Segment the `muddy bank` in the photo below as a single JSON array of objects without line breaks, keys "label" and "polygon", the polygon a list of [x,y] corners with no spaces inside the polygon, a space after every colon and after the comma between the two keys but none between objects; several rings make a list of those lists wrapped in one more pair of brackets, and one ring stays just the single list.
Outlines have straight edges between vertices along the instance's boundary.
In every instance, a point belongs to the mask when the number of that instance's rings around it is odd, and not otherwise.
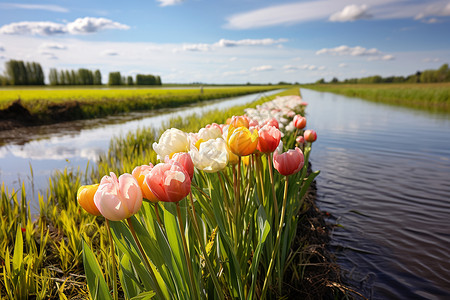
[{"label": "muddy bank", "polygon": [[32,114],[29,109],[24,106],[21,100],[15,100],[9,107],[0,110],[0,130],[9,130],[13,128],[40,125],[51,124],[66,121],[74,120],[82,118],[82,111],[79,102],[75,101],[67,102],[60,104],[49,104],[45,112],[40,114]]}]

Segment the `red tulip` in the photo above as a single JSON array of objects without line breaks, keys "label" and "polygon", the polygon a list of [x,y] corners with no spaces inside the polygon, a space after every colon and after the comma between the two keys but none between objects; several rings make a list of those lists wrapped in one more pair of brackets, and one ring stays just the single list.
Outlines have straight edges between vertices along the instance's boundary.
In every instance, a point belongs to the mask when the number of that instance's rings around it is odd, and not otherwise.
[{"label": "red tulip", "polygon": [[[183,152],[178,152],[180,153],[175,153],[170,160],[178,162],[187,172],[188,173],[191,180],[192,180],[194,173],[194,165],[191,157],[189,153]],[[169,161],[166,156],[166,161],[164,162],[168,163]]]},{"label": "red tulip", "polygon": [[258,132],[259,137],[258,142],[257,148],[260,152],[265,153],[270,153],[274,152],[278,145],[280,141],[281,137],[281,133],[276,127],[268,125],[264,125]]}]

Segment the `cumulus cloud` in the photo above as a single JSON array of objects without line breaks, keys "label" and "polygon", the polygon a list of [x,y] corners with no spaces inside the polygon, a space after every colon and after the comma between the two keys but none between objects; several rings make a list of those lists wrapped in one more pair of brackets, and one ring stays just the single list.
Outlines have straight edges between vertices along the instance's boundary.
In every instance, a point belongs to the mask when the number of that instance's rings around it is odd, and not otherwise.
[{"label": "cumulus cloud", "polygon": [[69,12],[69,10],[63,7],[57,5],[53,5],[33,4],[28,4],[8,3],[2,3],[1,5],[0,3],[0,7],[6,9],[19,9],[38,10],[42,10],[54,12],[60,12],[64,13]]},{"label": "cumulus cloud", "polygon": [[182,50],[185,51],[207,51],[211,50],[211,45],[203,43],[199,43],[201,44],[187,44],[183,45]]},{"label": "cumulus cloud", "polygon": [[288,72],[292,72],[300,70],[306,70],[310,71],[319,70],[324,70],[325,68],[325,66],[318,66],[310,64],[304,64],[299,66],[291,65],[286,65],[282,68]]},{"label": "cumulus cloud", "polygon": [[185,0],[158,0],[156,1],[160,3],[160,6],[164,7],[165,6],[171,6],[179,4],[183,2]]},{"label": "cumulus cloud", "polygon": [[366,19],[371,17],[367,12],[368,8],[367,5],[358,5],[352,4],[354,5],[348,5],[344,7],[344,9],[333,14],[329,17],[329,20],[333,22],[344,22],[353,21],[361,19]]},{"label": "cumulus cloud", "polygon": [[79,18],[72,22],[66,24],[51,22],[28,22],[28,21],[12,23],[0,27],[0,34],[29,35],[44,35],[44,36],[60,34],[73,34],[71,35],[93,33],[106,29],[119,29],[126,30],[130,28],[129,26],[103,18],[86,17],[84,18]]},{"label": "cumulus cloud", "polygon": [[384,54],[376,48],[367,49],[363,47],[359,46],[351,47],[344,45],[333,48],[324,48],[320,50],[316,51],[316,55],[321,55],[344,56],[354,56],[358,57],[359,56],[368,57],[368,61],[382,60],[386,61],[396,59],[393,55],[388,54]]}]

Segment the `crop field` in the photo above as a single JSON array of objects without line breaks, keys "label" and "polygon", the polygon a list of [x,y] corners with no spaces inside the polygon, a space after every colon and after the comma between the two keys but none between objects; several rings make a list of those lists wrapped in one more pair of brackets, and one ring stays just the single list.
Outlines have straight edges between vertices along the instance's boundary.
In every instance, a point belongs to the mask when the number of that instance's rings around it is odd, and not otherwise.
[{"label": "crop field", "polygon": [[377,102],[389,103],[394,104],[427,109],[437,111],[450,111],[450,83],[422,83],[412,84],[408,83],[394,84],[318,84],[306,85],[303,87],[319,91],[336,93],[352,97],[358,97]]}]

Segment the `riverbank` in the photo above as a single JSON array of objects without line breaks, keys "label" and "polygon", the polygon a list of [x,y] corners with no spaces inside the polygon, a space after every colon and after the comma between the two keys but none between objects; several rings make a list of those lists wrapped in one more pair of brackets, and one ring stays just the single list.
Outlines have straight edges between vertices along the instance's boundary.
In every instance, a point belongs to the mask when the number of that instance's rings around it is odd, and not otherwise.
[{"label": "riverbank", "polygon": [[190,104],[216,99],[245,95],[283,88],[283,86],[229,86],[231,87],[177,88],[147,88],[125,89],[83,88],[59,88],[55,89],[37,88],[23,88],[19,89],[5,88],[1,89],[0,100],[0,130],[7,130],[17,127],[52,124],[64,121],[95,118],[129,112],[179,107]]},{"label": "riverbank", "polygon": [[[35,223],[30,221],[29,209],[25,191],[22,189],[22,200],[12,191],[2,190],[2,210],[5,217],[1,224],[6,236],[2,237],[2,253],[10,253],[13,244],[17,244],[17,231],[24,232],[25,246],[24,253],[28,259],[22,262],[25,269],[30,271],[35,282],[18,282],[8,281],[9,287],[18,287],[31,294],[40,293],[47,298],[55,298],[62,295],[84,298],[87,291],[82,267],[80,246],[82,237],[97,249],[107,249],[98,253],[99,261],[106,262],[109,255],[104,225],[101,219],[93,217],[81,211],[75,201],[77,189],[79,185],[98,181],[102,174],[107,174],[111,171],[118,173],[131,172],[134,166],[156,160],[155,154],[149,147],[160,135],[149,128],[130,133],[126,136],[114,139],[108,152],[102,157],[97,165],[83,172],[72,170],[66,170],[52,177],[49,191],[47,196],[39,198],[40,214]],[[297,230],[302,233],[308,231],[313,234],[320,233],[321,239],[313,240],[305,236],[298,244],[302,250],[295,249],[293,253],[301,253],[302,262],[292,273],[298,275],[296,283],[300,285],[298,279],[304,282],[301,286],[309,284],[321,288],[324,294],[335,294],[339,292],[338,286],[332,284],[336,279],[325,279],[332,273],[329,268],[321,277],[316,268],[319,264],[326,268],[330,262],[309,260],[317,254],[320,260],[324,255],[320,247],[326,248],[326,236],[321,215],[312,210],[310,218],[305,215],[301,222],[303,229]],[[232,108],[226,112],[218,111],[206,115],[174,119],[163,126],[161,132],[167,128],[174,127],[188,131],[197,131],[200,127],[213,122],[224,123],[228,116],[242,114],[245,107]],[[310,205],[308,200],[305,205],[305,211],[309,211]],[[313,300],[318,291],[313,294],[307,290]],[[104,270],[108,269],[107,262],[101,266]],[[298,288],[292,288],[293,294],[298,293]],[[281,95],[287,95],[294,92],[291,90]],[[33,262],[33,266],[28,265],[25,261]],[[271,98],[267,98],[258,102],[265,102]],[[301,268],[305,273],[297,273]],[[0,257],[6,262],[6,257]],[[13,198],[12,209],[10,203]],[[287,283],[286,288],[292,286]]]},{"label": "riverbank", "polygon": [[439,112],[450,112],[450,83],[419,83],[413,84],[409,83],[393,84],[314,84],[302,85],[302,87],[323,92],[329,92],[344,95],[350,97],[357,97],[376,102],[391,104],[423,109]]}]

